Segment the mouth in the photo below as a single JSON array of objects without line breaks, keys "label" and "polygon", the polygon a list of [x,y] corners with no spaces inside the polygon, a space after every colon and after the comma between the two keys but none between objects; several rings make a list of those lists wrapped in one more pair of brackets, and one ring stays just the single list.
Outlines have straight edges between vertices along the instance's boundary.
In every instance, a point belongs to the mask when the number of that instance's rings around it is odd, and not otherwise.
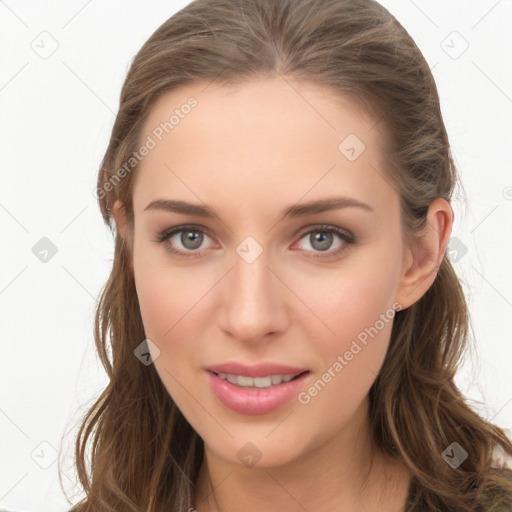
[{"label": "mouth", "polygon": [[207,377],[207,384],[220,403],[229,409],[239,414],[246,415],[259,415],[274,412],[292,401],[293,397],[297,397],[300,392],[311,379],[311,372],[307,370],[294,369],[294,373],[268,373],[258,370],[258,377],[235,373],[229,373],[208,369],[205,373]]},{"label": "mouth", "polygon": [[209,371],[218,377],[236,386],[243,387],[250,387],[262,389],[267,388],[274,387],[290,382],[299,378],[303,375],[309,373],[309,369],[299,373],[291,374],[276,374],[258,377],[254,377],[243,375],[239,375],[220,372],[215,372],[208,370]]}]

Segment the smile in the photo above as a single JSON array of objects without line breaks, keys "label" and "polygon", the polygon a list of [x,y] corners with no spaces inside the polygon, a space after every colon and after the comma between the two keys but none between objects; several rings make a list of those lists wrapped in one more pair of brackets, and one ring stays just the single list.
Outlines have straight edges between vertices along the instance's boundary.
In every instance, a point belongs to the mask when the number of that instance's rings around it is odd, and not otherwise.
[{"label": "smile", "polygon": [[312,377],[310,371],[305,371],[298,373],[292,373],[252,376],[232,374],[221,372],[217,373],[210,370],[205,372],[207,379],[207,383],[215,396],[224,406],[239,414],[248,415],[266,414],[274,411],[288,403],[301,392]]},{"label": "smile", "polygon": [[242,387],[246,387],[267,388],[289,382],[294,379],[300,376],[301,374],[271,375],[260,377],[254,377],[222,373],[215,374],[222,379],[227,381],[232,384]]}]

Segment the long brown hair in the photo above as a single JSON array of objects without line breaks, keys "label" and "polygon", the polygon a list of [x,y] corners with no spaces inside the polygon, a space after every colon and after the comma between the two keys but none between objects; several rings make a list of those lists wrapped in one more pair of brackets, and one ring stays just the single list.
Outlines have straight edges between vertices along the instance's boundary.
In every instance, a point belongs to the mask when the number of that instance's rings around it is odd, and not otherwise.
[{"label": "long brown hair", "polygon": [[[384,146],[390,182],[401,196],[404,235],[417,236],[425,225],[428,207],[437,196],[451,201],[458,178],[440,108],[438,92],[428,64],[409,34],[385,8],[373,0],[195,0],[160,26],[135,56],[123,85],[118,113],[97,179],[99,205],[106,224],[114,231],[112,208],[116,198],[123,202],[131,226],[133,222],[132,185],[137,166],[125,167],[141,144],[141,128],[152,106],[162,93],[194,82],[243,83],[257,77],[283,76],[330,86],[333,92],[360,102],[387,129]],[[480,417],[466,402],[453,379],[469,338],[469,321],[466,299],[449,257],[446,253],[433,284],[417,303],[395,315],[389,348],[383,366],[370,391],[370,420],[374,440],[388,455],[402,459],[413,475],[408,511],[487,511],[512,510],[512,474],[504,459],[512,454],[512,443],[500,428]],[[136,512],[187,511],[193,504],[194,488],[203,456],[203,443],[166,391],[153,365],[145,366],[133,354],[145,336],[134,281],[130,266],[130,247],[115,233],[115,254],[112,269],[99,301],[95,321],[95,343],[110,382],[82,421],[76,441],[76,470],[87,497],[74,509],[81,512]],[[455,442],[468,452],[467,458],[455,469],[441,455]]]}]

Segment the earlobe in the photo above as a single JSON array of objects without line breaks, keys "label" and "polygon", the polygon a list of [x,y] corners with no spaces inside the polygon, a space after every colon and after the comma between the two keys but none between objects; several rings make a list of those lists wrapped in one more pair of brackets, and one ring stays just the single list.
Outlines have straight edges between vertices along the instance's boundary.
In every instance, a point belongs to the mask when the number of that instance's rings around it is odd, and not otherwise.
[{"label": "earlobe", "polygon": [[405,251],[403,271],[397,292],[396,300],[402,305],[402,309],[409,307],[420,299],[427,291],[433,283],[443,260],[448,242],[450,238],[453,222],[453,211],[450,204],[444,198],[437,198],[430,205],[427,215],[426,225],[424,230]]}]

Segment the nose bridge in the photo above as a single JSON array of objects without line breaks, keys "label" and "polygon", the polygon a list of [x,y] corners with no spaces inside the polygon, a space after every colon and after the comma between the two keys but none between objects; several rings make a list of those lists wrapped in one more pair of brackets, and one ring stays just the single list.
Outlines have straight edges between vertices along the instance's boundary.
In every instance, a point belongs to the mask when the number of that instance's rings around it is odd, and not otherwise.
[{"label": "nose bridge", "polygon": [[236,338],[242,340],[256,340],[271,332],[275,332],[283,328],[283,302],[282,285],[269,268],[270,264],[267,251],[253,239],[249,237],[236,248],[236,252],[233,258],[233,269],[225,285],[223,301],[222,327]]}]

